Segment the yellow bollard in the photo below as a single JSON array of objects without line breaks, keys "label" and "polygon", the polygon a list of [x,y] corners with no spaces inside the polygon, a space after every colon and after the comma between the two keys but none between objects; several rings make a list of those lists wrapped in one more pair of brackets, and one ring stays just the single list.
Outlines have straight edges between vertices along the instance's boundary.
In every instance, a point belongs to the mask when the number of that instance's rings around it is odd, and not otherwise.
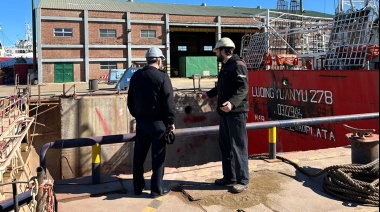
[{"label": "yellow bollard", "polygon": [[276,159],[276,146],[277,136],[276,127],[274,127],[269,129],[269,159]]},{"label": "yellow bollard", "polygon": [[100,155],[101,149],[100,144],[96,144],[92,146],[92,183],[95,184],[99,184],[100,182],[100,174],[101,176],[100,167],[101,158]]}]

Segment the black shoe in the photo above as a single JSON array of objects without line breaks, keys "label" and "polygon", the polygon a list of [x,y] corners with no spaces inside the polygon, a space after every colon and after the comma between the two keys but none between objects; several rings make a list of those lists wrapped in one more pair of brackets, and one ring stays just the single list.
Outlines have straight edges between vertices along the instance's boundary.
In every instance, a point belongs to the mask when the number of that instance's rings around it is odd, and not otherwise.
[{"label": "black shoe", "polygon": [[151,192],[151,196],[154,198],[158,197],[163,196],[169,193],[171,191],[168,189],[164,188],[162,193]]},{"label": "black shoe", "polygon": [[216,179],[215,182],[216,185],[232,185],[236,184],[236,181],[224,179],[225,178],[220,178],[222,179]]},{"label": "black shoe", "polygon": [[148,190],[147,186],[144,186],[142,190],[135,191],[134,194],[137,195],[141,195],[143,192],[143,190]]}]

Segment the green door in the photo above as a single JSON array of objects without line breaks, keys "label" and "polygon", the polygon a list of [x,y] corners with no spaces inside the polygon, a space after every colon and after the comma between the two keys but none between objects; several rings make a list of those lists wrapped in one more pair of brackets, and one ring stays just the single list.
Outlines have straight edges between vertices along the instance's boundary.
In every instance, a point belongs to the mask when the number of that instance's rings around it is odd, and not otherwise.
[{"label": "green door", "polygon": [[55,63],[54,66],[54,81],[55,83],[74,82],[74,67],[73,63]]}]

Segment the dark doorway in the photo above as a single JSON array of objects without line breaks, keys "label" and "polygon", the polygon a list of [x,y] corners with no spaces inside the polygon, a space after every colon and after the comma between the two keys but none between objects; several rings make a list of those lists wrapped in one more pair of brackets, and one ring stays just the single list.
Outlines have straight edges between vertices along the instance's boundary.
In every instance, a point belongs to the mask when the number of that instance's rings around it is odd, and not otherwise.
[{"label": "dark doorway", "polygon": [[173,71],[179,68],[179,58],[183,56],[215,56],[215,54],[212,50],[215,44],[215,32],[183,32],[175,31],[170,33],[170,48],[171,52],[170,56],[171,66],[171,70]]}]

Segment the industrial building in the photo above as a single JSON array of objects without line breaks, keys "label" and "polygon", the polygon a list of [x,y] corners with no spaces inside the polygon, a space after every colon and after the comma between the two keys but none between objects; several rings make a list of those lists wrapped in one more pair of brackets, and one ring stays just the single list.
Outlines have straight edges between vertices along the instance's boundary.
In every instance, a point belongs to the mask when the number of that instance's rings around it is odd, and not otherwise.
[{"label": "industrial building", "polygon": [[[184,70],[179,71],[181,61],[189,61],[185,57],[210,57],[215,55],[212,51],[213,46],[218,39],[226,36],[231,38],[237,46],[236,53],[240,53],[241,38],[244,34],[258,32],[260,26],[254,21],[255,14],[267,11],[259,6],[252,5],[252,8],[246,8],[230,6],[212,6],[205,3],[201,5],[193,5],[141,2],[116,0],[41,0],[36,10],[37,34],[37,54],[38,60],[37,69],[38,71],[38,83],[87,82],[91,79],[97,79],[108,73],[110,69],[123,69],[133,66],[142,66],[145,62],[145,53],[148,48],[156,46],[163,50],[166,59],[166,70],[171,77],[186,77]],[[305,15],[322,17],[327,14],[305,11]],[[200,75],[204,76],[211,75],[215,72],[209,70],[201,71]],[[299,9],[298,1],[294,0],[290,4],[294,3]],[[273,9],[277,6],[273,5]]]}]

